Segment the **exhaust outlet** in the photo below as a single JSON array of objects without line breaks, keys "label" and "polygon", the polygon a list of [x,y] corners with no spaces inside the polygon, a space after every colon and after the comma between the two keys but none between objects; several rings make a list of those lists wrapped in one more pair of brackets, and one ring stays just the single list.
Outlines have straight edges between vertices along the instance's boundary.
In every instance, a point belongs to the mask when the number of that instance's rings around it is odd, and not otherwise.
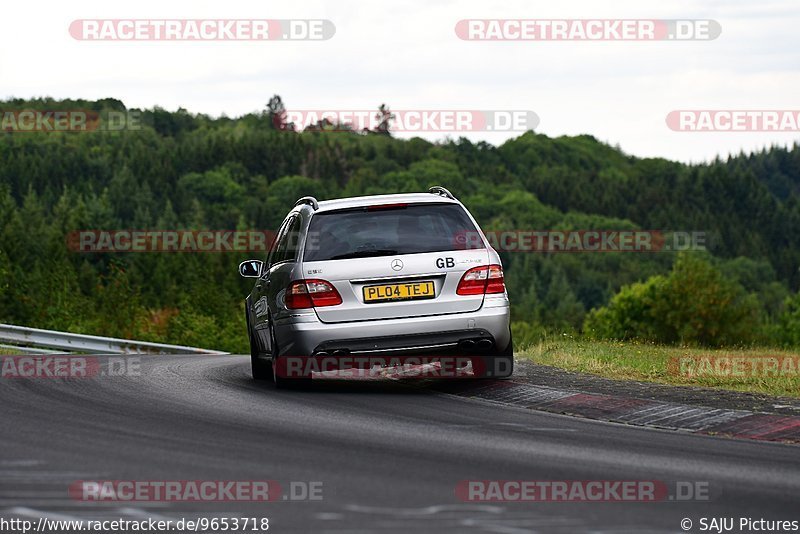
[{"label": "exhaust outlet", "polygon": [[487,350],[493,347],[494,343],[491,340],[487,339],[481,339],[476,342],[477,347],[482,350]]}]

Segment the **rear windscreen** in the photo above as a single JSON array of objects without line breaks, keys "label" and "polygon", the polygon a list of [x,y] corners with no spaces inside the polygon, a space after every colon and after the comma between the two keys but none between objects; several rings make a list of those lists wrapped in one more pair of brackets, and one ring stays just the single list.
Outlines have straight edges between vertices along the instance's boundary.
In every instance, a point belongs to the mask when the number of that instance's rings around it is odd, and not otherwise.
[{"label": "rear windscreen", "polygon": [[463,208],[457,204],[435,204],[427,203],[414,205],[378,206],[322,213],[313,216],[309,228],[303,260],[307,262],[354,258],[485,248],[477,230]]}]

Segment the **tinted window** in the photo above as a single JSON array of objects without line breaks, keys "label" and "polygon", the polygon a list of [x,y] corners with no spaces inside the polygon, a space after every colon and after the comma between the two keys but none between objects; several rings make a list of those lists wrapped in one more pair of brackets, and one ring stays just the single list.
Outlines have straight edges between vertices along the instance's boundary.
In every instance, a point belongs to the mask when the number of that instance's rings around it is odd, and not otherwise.
[{"label": "tinted window", "polygon": [[295,261],[299,254],[299,243],[301,235],[300,233],[302,222],[301,216],[296,216],[292,221],[285,237],[285,244],[284,261]]},{"label": "tinted window", "polygon": [[456,204],[417,204],[398,207],[374,207],[315,214],[311,221],[306,242],[304,261],[321,261],[325,260],[459,250],[467,248],[484,248],[482,241],[477,238],[477,230],[463,208]]},{"label": "tinted window", "polygon": [[280,241],[281,236],[289,223],[288,219],[282,223],[274,237],[270,245],[266,260],[267,266],[271,265],[275,256],[276,251]]},{"label": "tinted window", "polygon": [[270,266],[284,261],[295,260],[297,256],[297,251],[300,226],[301,222],[300,217],[295,216],[285,222],[281,229],[280,233],[277,238],[270,260]]}]

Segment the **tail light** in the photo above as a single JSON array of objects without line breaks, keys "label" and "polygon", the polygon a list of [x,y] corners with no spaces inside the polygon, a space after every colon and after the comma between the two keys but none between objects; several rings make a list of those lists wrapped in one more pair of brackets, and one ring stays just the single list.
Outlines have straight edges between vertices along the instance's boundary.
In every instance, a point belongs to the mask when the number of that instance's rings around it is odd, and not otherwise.
[{"label": "tail light", "polygon": [[459,295],[469,295],[492,294],[501,293],[505,292],[504,277],[501,265],[493,264],[488,266],[482,266],[470,269],[463,275],[458,285],[456,293]]},{"label": "tail light", "polygon": [[286,290],[285,301],[286,307],[290,309],[299,309],[317,307],[334,306],[342,303],[341,296],[332,284],[324,280],[314,279],[293,281]]}]

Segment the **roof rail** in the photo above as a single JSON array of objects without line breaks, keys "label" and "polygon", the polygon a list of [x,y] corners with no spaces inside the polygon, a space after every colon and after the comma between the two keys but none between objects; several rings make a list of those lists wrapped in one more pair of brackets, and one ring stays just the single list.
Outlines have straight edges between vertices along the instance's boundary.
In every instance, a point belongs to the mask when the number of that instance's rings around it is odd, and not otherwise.
[{"label": "roof rail", "polygon": [[297,200],[294,206],[298,206],[302,204],[307,204],[311,206],[315,211],[319,209],[319,205],[317,199],[312,196],[306,196]]},{"label": "roof rail", "polygon": [[428,193],[435,194],[454,200],[456,200],[454,196],[445,188],[440,186],[432,186],[428,191]]}]

